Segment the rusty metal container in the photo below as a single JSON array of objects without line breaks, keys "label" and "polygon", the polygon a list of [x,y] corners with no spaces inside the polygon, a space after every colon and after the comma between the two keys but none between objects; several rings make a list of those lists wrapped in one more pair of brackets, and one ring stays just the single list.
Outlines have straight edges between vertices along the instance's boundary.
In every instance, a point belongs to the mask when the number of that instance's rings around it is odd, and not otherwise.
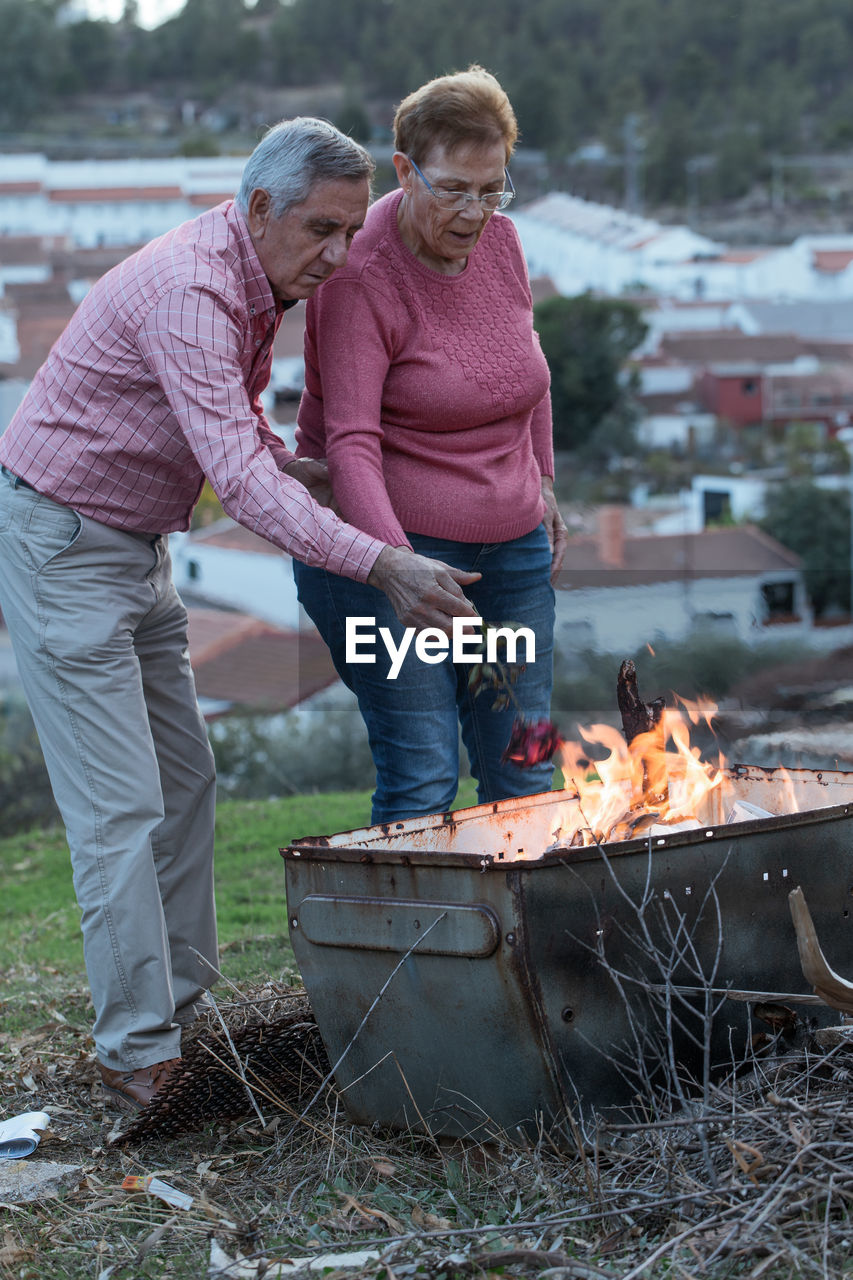
[{"label": "rusty metal container", "polygon": [[[853,968],[853,774],[736,767],[725,772],[729,794],[774,816],[726,825],[717,799],[711,801],[702,828],[583,848],[551,847],[563,806],[578,802],[562,791],[342,834],[298,840],[283,850],[291,943],[348,1113],[356,1122],[483,1139],[493,1131],[538,1133],[542,1124],[558,1130],[568,1112],[603,1112],[630,1104],[637,1090],[636,1055],[644,1055],[673,1002],[678,1015],[673,1032],[675,1056],[683,1070],[701,1076],[704,994],[708,989],[811,995],[802,976],[788,902],[789,890],[802,885],[829,963],[844,974]],[[719,997],[707,1038],[712,1068],[725,1070],[744,1053],[754,1026],[749,1002]],[[802,1015],[837,1022],[838,1014],[814,1005]],[[791,792],[799,812],[787,812]]]}]

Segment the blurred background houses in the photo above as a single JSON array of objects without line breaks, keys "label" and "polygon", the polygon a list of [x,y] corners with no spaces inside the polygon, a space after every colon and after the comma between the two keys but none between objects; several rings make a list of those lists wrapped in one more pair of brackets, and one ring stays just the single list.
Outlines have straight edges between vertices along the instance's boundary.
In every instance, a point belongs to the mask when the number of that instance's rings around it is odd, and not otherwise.
[{"label": "blurred background houses", "polygon": [[[401,0],[171,0],[166,4],[10,0],[0,80],[0,432],[7,426],[35,371],[93,281],[144,242],[234,194],[246,155],[267,123],[300,112],[327,116],[368,144],[377,159],[377,194],[394,185],[389,128],[396,100],[427,76],[479,61],[500,75],[518,111],[523,140],[512,166],[518,198],[511,210],[528,262],[539,330],[554,382],[558,496],[573,537],[558,592],[558,710],[570,715],[605,701],[597,663],[639,653],[653,684],[669,676],[660,654],[692,653],[678,679],[719,696],[796,648],[806,662],[853,647],[851,521],[853,417],[853,105],[847,72],[853,52],[853,15],[815,0],[706,8],[699,22],[690,0],[613,0],[605,7],[572,0],[556,10],[544,0],[474,7],[470,0],[425,6],[416,14]],[[208,491],[189,532],[171,538],[177,579],[192,611],[191,647],[204,706],[220,727],[238,714],[273,716],[346,697],[296,602],[287,558],[229,522]],[[291,444],[301,385],[304,306],[285,314],[265,408],[275,430]],[[14,689],[14,669],[0,637],[0,688]],[[712,670],[712,652],[727,652],[726,672]]]}]

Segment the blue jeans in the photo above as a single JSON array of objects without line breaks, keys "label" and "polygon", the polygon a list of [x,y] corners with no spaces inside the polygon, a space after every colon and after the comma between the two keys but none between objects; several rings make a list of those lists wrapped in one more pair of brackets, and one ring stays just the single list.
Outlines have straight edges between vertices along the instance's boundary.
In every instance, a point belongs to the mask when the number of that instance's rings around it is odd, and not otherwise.
[{"label": "blue jeans", "polygon": [[[387,679],[392,662],[377,630],[387,626],[398,646],[404,630],[385,595],[378,589],[293,561],[298,598],[328,646],[340,678],[355,693],[367,731],[377,777],[371,820],[381,823],[448,811],[456,795],[459,769],[459,725],[481,803],[550,790],[553,768],[548,762],[526,770],[500,760],[519,709],[511,702],[504,710],[493,710],[495,691],[484,687],[476,695],[468,687],[470,664],[453,664],[450,654],[434,666],[421,661],[411,643],[397,679]],[[554,594],[550,582],[550,553],[544,525],[525,536],[499,544],[465,543],[408,533],[414,551],[464,570],[481,572],[482,578],[464,591],[485,622],[529,628],[535,633],[535,661],[527,663],[512,689],[525,720],[550,716],[553,656]],[[376,618],[375,664],[347,664],[345,650],[345,619],[349,617]],[[518,660],[523,663],[525,646],[521,640]]]}]

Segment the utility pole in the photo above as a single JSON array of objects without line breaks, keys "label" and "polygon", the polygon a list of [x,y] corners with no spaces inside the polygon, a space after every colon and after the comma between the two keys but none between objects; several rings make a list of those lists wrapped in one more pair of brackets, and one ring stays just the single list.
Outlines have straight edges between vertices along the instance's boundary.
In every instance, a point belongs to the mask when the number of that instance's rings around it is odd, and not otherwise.
[{"label": "utility pole", "polygon": [[848,425],[841,428],[837,433],[837,437],[844,445],[848,452],[849,463],[848,480],[848,487],[850,511],[849,565],[850,583],[850,605],[849,612],[853,622],[853,427]]},{"label": "utility pole", "polygon": [[771,160],[772,171],[771,190],[771,206],[774,212],[782,213],[784,207],[785,200],[784,187],[784,162],[781,156],[773,156]]},{"label": "utility pole", "polygon": [[686,161],[687,223],[692,229],[696,225],[698,213],[698,166],[696,157],[692,157]]},{"label": "utility pole", "polygon": [[635,113],[630,113],[625,117],[623,129],[625,177],[625,205],[628,212],[638,214],[642,212],[641,170],[643,142],[639,134],[639,116]]},{"label": "utility pole", "polygon": [[690,157],[685,163],[686,176],[687,216],[688,225],[692,228],[697,224],[699,212],[699,179],[700,175],[712,169],[716,163],[716,157],[710,154]]}]

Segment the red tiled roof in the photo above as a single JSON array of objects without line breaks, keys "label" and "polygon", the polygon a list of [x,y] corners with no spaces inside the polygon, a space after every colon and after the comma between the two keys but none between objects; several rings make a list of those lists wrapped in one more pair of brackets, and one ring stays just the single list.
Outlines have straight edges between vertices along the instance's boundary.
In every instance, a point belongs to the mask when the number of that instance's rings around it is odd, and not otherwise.
[{"label": "red tiled roof", "polygon": [[770,334],[748,335],[739,330],[724,330],[672,332],[662,336],[659,344],[661,352],[688,364],[705,364],[721,362],[746,361],[761,363],[780,363],[790,361],[809,350],[808,345],[794,335]]},{"label": "red tiled roof", "polygon": [[63,279],[78,278],[94,280],[131,255],[140,245],[106,245],[94,247],[83,247],[61,248],[52,252],[51,261],[54,272],[62,275]]},{"label": "red tiled roof", "polygon": [[197,192],[190,194],[187,198],[189,204],[206,208],[211,208],[220,203],[227,200],[233,199],[235,192],[232,190],[221,192]]},{"label": "red tiled roof", "polygon": [[848,250],[814,250],[812,257],[813,266],[815,270],[829,274],[840,273],[847,269],[853,259],[853,249]]},{"label": "red tiled roof", "polygon": [[589,537],[570,538],[559,584],[565,589],[580,590],[605,587],[636,586],[698,578],[721,578],[756,575],[775,570],[797,570],[801,558],[752,525],[734,528],[707,529],[700,533],[678,535],[626,536],[622,545],[622,562],[618,567],[607,564],[600,559],[598,539]]},{"label": "red tiled roof", "polygon": [[198,693],[201,698],[232,704],[232,710],[261,710],[272,713],[288,709],[335,682],[337,676],[326,646],[316,633],[284,630],[243,614],[191,607],[189,611],[189,648]]},{"label": "red tiled roof", "polygon": [[0,264],[35,264],[42,265],[48,262],[48,249],[42,236],[0,236]]},{"label": "red tiled roof", "polygon": [[272,543],[243,526],[225,517],[208,528],[195,529],[191,536],[194,542],[227,550],[281,556],[282,552]]},{"label": "red tiled roof", "polygon": [[772,381],[774,387],[795,388],[806,394],[849,392],[853,389],[853,371],[845,364],[826,365],[816,371],[783,373],[773,374]]},{"label": "red tiled roof", "polygon": [[24,281],[7,284],[5,288],[5,297],[14,303],[20,312],[25,307],[52,305],[58,302],[65,305],[70,303],[70,298],[66,284],[60,280],[52,278],[42,281]]},{"label": "red tiled roof", "polygon": [[163,186],[157,187],[76,188],[53,189],[49,193],[49,198],[52,202],[63,203],[106,202],[179,199],[184,195],[179,186]]},{"label": "red tiled roof", "polygon": [[731,305],[731,300],[722,300],[666,298],[664,303],[660,298],[650,298],[644,295],[640,295],[640,299],[646,307],[657,310],[677,312],[683,311],[688,312],[692,310],[705,310],[722,311]]},{"label": "red tiled roof", "polygon": [[720,255],[717,261],[723,263],[737,264],[753,262],[767,255],[770,251],[769,249],[757,247],[754,248],[730,249]]},{"label": "red tiled roof", "polygon": [[32,378],[47,356],[53,344],[65,328],[75,308],[66,288],[61,282],[51,281],[13,284],[6,287],[6,297],[9,305],[16,312],[17,334],[20,353],[18,361],[12,365],[2,365],[0,375],[7,377]]},{"label": "red tiled roof", "polygon": [[694,400],[694,391],[690,388],[672,392],[657,392],[641,394],[637,397],[648,415],[657,415],[685,414],[694,417],[698,414],[707,412]]}]

